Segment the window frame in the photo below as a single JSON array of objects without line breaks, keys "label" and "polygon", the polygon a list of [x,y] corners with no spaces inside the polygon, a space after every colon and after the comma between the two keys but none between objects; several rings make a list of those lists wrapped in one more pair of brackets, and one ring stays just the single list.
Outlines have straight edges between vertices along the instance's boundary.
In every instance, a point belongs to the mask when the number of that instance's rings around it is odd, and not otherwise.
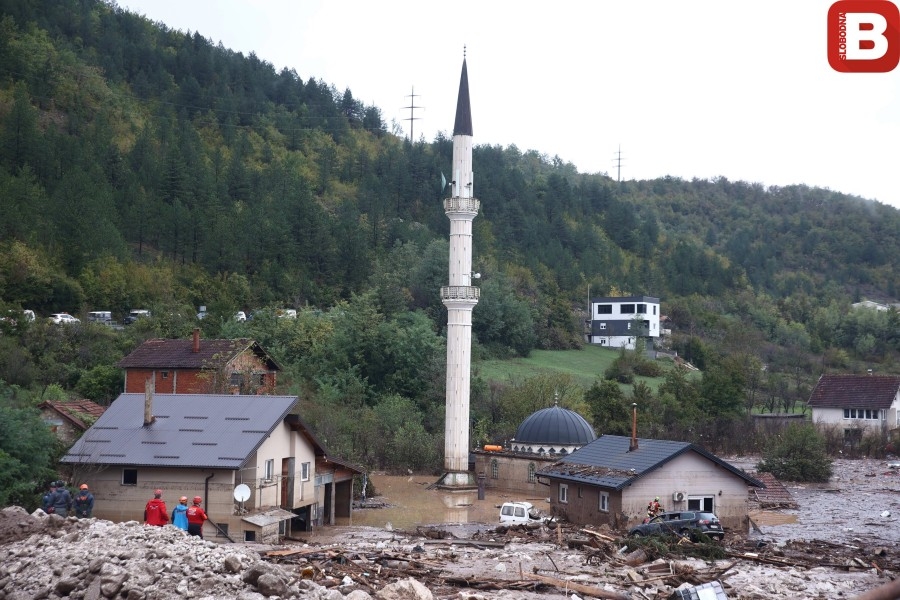
[{"label": "window frame", "polygon": [[601,512],[608,513],[609,511],[609,492],[604,491],[600,491],[599,494],[598,510]]},{"label": "window frame", "polygon": [[302,462],[301,465],[301,481],[310,481],[311,466],[311,462]]},{"label": "window frame", "polygon": [[274,481],[274,459],[266,459],[264,462],[264,481],[269,482]]},{"label": "window frame", "polygon": [[561,504],[568,504],[568,484],[560,483],[558,491],[558,499]]}]

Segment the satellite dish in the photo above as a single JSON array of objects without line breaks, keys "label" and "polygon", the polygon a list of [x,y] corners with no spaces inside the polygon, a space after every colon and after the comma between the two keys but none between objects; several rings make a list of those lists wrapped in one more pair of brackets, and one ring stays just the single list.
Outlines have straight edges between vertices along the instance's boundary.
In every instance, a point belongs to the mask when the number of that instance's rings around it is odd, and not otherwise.
[{"label": "satellite dish", "polygon": [[234,489],[233,493],[234,499],[239,502],[243,502],[249,499],[251,495],[251,489],[245,484],[240,484]]}]

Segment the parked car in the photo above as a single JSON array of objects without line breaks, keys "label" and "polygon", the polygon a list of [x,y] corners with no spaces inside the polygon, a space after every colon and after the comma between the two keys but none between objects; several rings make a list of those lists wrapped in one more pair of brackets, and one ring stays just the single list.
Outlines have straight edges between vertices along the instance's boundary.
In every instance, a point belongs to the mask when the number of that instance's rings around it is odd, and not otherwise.
[{"label": "parked car", "polygon": [[647,522],[633,527],[629,532],[629,536],[641,536],[671,534],[694,539],[701,533],[721,541],[724,537],[724,531],[716,515],[710,512],[692,511],[663,512]]},{"label": "parked car", "polygon": [[80,323],[80,319],[74,317],[67,313],[55,313],[48,317],[49,321],[55,324],[76,324]]},{"label": "parked car", "polygon": [[539,522],[543,519],[533,513],[533,505],[528,502],[521,501],[517,502],[506,502],[501,506],[500,515],[500,524],[524,524],[532,522]]},{"label": "parked car", "polygon": [[123,321],[125,325],[132,324],[141,318],[150,317],[152,313],[148,310],[144,309],[132,309],[125,317]]},{"label": "parked car", "polygon": [[234,319],[238,322],[243,322],[247,320],[247,317],[244,311],[238,311],[235,315]]},{"label": "parked car", "polygon": [[92,311],[88,313],[87,318],[89,322],[94,322],[104,324],[110,324],[113,322],[112,315],[111,311]]}]

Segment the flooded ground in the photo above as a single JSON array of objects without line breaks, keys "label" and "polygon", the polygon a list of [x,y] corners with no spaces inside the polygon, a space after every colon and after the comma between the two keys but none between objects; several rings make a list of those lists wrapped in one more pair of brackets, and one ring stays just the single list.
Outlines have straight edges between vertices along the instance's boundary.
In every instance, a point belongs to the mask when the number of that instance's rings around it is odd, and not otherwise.
[{"label": "flooded ground", "polygon": [[431,476],[386,476],[374,475],[370,478],[377,491],[376,500],[389,504],[384,508],[355,508],[351,519],[338,519],[338,525],[370,526],[383,528],[389,526],[394,529],[414,530],[416,526],[438,524],[482,524],[494,528],[499,522],[499,506],[504,502],[514,500],[524,500],[533,504],[536,510],[549,514],[549,503],[546,498],[532,498],[505,492],[501,493],[485,490],[485,500],[478,500],[477,490],[462,492],[448,492],[435,489],[425,489],[438,479]]}]

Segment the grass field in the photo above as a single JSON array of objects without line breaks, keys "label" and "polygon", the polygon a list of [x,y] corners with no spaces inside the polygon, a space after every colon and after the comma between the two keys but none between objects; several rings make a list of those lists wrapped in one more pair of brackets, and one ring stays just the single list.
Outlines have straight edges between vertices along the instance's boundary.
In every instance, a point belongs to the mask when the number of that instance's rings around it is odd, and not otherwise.
[{"label": "grass field", "polygon": [[[533,350],[528,358],[518,358],[507,360],[478,361],[473,365],[479,375],[487,380],[503,382],[523,380],[541,373],[567,373],[587,390],[595,381],[602,378],[605,371],[619,355],[620,351],[591,345],[579,350],[555,351]],[[655,392],[665,378],[655,378],[637,377],[636,379],[644,382]],[[664,368],[668,369],[673,363],[663,361]],[[630,391],[631,385],[622,385],[623,390]]]}]

